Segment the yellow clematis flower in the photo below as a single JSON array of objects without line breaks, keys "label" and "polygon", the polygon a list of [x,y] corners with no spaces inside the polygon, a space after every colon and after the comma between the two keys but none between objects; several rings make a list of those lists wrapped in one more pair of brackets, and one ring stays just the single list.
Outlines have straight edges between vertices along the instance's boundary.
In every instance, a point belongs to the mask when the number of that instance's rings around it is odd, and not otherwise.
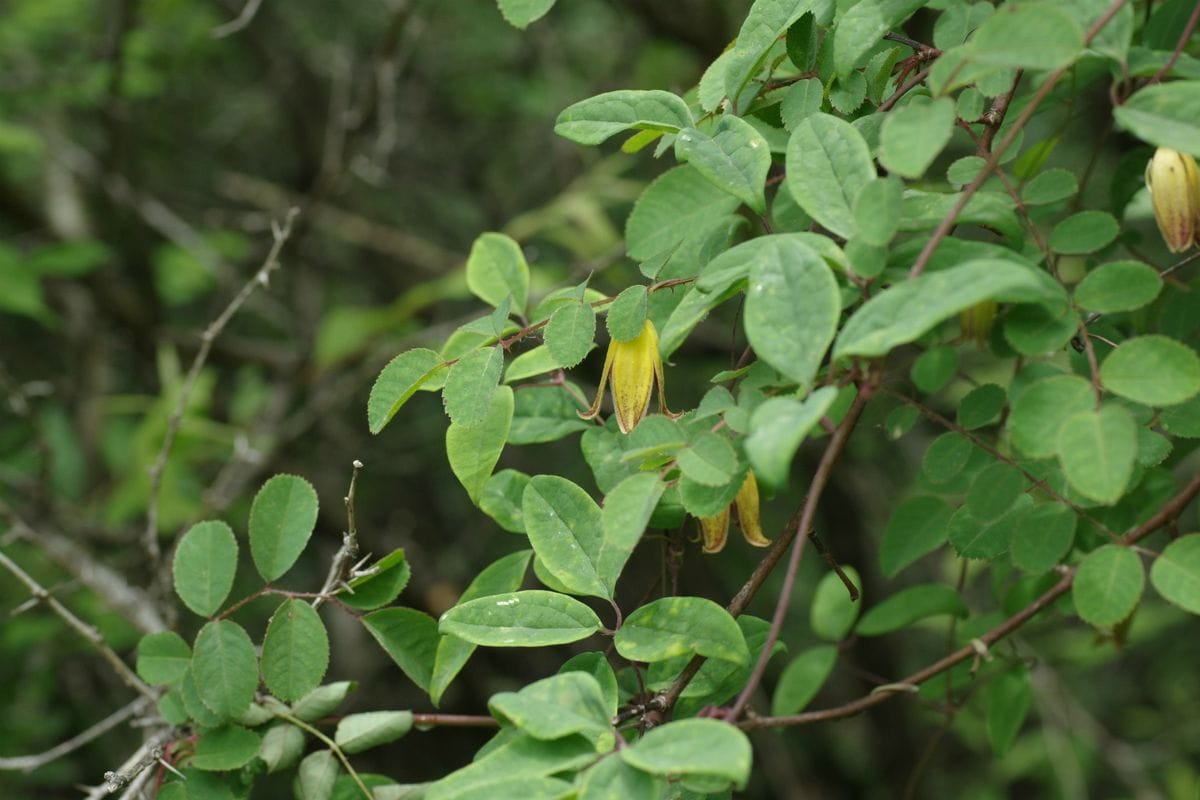
[{"label": "yellow clematis flower", "polygon": [[1200,173],[1192,156],[1161,146],[1147,165],[1145,173],[1145,182],[1150,192],[1157,224],[1170,252],[1177,253],[1186,250],[1194,243],[1200,243]]},{"label": "yellow clematis flower", "polygon": [[715,516],[699,519],[703,542],[702,552],[715,553],[723,549],[727,540],[731,509],[736,512],[739,525],[747,542],[753,546],[766,547],[772,542],[763,535],[760,523],[758,486],[753,471],[748,471],[732,506],[728,507]]},{"label": "yellow clematis flower", "polygon": [[659,347],[657,331],[651,321],[647,318],[640,333],[632,339],[624,341],[610,340],[595,400],[587,412],[579,412],[583,419],[594,419],[599,411],[605,387],[611,375],[613,404],[621,432],[629,434],[647,413],[654,386],[658,387],[660,411],[669,416],[673,416],[666,406],[663,368]]}]

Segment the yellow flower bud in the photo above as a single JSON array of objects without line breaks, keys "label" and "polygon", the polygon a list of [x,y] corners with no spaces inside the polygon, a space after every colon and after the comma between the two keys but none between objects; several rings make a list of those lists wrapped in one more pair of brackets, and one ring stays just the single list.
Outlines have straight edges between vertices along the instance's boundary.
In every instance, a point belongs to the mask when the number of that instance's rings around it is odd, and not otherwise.
[{"label": "yellow flower bud", "polygon": [[770,544],[771,540],[765,538],[761,530],[759,510],[759,493],[756,479],[753,471],[748,471],[745,479],[735,499],[735,508],[740,526],[744,537],[749,544],[759,547],[764,547]]},{"label": "yellow flower bud", "polygon": [[703,544],[702,549],[703,553],[715,553],[721,551],[726,543],[730,520],[730,512],[727,506],[723,511],[713,517],[699,518]]},{"label": "yellow flower bud", "polygon": [[654,387],[658,387],[660,408],[663,414],[671,415],[666,406],[663,367],[659,348],[657,330],[647,318],[640,333],[632,339],[625,341],[611,340],[608,349],[595,400],[589,410],[579,415],[585,419],[592,419],[598,414],[606,384],[611,375],[613,404],[621,432],[629,434],[646,414]]},{"label": "yellow flower bud", "polygon": [[699,519],[703,543],[702,552],[707,553],[716,553],[723,549],[726,543],[730,521],[730,510],[735,510],[744,537],[749,544],[759,547],[768,546],[772,541],[764,537],[761,529],[759,511],[759,496],[756,478],[752,471],[748,471],[733,504],[715,516]]},{"label": "yellow flower bud", "polygon": [[960,322],[963,338],[972,339],[981,344],[986,341],[996,315],[998,306],[994,300],[986,300],[960,313]]},{"label": "yellow flower bud", "polygon": [[1145,181],[1150,192],[1157,224],[1170,252],[1175,253],[1182,252],[1200,239],[1200,174],[1193,156],[1160,146],[1146,168]]}]

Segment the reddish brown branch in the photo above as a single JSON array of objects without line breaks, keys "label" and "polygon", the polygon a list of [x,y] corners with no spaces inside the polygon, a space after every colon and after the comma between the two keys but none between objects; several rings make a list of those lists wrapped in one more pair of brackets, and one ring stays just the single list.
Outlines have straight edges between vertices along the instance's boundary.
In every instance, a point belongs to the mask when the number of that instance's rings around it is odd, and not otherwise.
[{"label": "reddish brown branch", "polygon": [[[744,729],[798,725],[834,720],[854,716],[899,694],[906,694],[914,687],[979,654],[978,646],[973,642],[883,690],[879,689],[872,693],[840,706],[794,715],[748,719],[739,724]],[[979,637],[983,645],[989,646],[1011,634],[1071,589],[1075,575],[1074,569],[1065,568],[1062,578],[1052,587],[1019,612]],[[1120,538],[1120,543],[1127,546],[1134,544],[1160,528],[1175,521],[1200,491],[1200,475],[1195,475],[1180,492],[1143,523]]]}]

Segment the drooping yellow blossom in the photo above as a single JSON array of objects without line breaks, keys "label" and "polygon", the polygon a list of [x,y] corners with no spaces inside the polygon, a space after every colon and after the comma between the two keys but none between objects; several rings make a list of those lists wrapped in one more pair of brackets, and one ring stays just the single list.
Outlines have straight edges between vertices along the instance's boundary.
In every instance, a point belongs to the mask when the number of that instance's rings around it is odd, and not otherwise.
[{"label": "drooping yellow blossom", "polygon": [[613,404],[621,433],[630,433],[647,412],[654,386],[658,388],[660,409],[664,414],[671,415],[666,405],[663,369],[659,348],[657,330],[648,318],[638,336],[626,341],[611,340],[608,349],[595,400],[587,412],[581,412],[580,417],[591,420],[598,414],[606,384],[611,375]]},{"label": "drooping yellow blossom", "polygon": [[960,312],[960,324],[963,337],[967,339],[971,339],[980,344],[986,341],[998,309],[997,303],[993,300],[986,300]]},{"label": "drooping yellow blossom", "polygon": [[726,543],[730,521],[731,508],[735,511],[744,537],[749,544],[759,547],[766,547],[772,542],[764,536],[761,530],[759,508],[759,494],[756,479],[752,471],[748,471],[732,506],[713,516],[699,519],[703,541],[703,553],[716,553],[723,549]]},{"label": "drooping yellow blossom", "polygon": [[1173,253],[1183,252],[1194,243],[1200,243],[1200,174],[1193,156],[1160,146],[1146,167],[1145,176],[1146,185],[1150,192],[1156,221],[1169,250]]}]

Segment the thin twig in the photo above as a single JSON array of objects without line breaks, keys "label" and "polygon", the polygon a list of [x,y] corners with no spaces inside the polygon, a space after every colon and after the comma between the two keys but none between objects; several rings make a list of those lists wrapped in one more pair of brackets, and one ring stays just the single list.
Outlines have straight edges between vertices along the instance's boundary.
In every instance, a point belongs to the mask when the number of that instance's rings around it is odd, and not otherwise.
[{"label": "thin twig", "polygon": [[1150,79],[1146,85],[1157,83],[1170,72],[1178,60],[1197,25],[1200,20],[1200,3],[1196,3],[1186,24],[1169,59]]},{"label": "thin twig", "polygon": [[[830,477],[833,469],[858,421],[867,402],[874,393],[875,382],[871,380],[860,385],[854,401],[825,450],[814,474],[800,512],[789,526],[793,538],[802,533],[807,534],[811,529],[817,506]],[[748,705],[751,696],[760,682],[779,636],[790,605],[805,542],[809,539],[806,535],[800,537],[793,545],[768,634],[751,675],[733,705],[724,716],[727,721],[736,721]]]},{"label": "thin twig", "polygon": [[151,701],[157,701],[158,693],[140,679],[115,651],[110,648],[98,630],[78,617],[59,601],[35,579],[27,573],[4,553],[0,550],[0,564],[25,585],[34,597],[49,607],[56,615],[88,641],[112,667],[124,683]]},{"label": "thin twig", "polygon": [[73,737],[41,753],[31,755],[10,757],[0,757],[0,770],[31,772],[64,756],[82,747],[148,708],[151,702],[148,697],[139,697]]},{"label": "thin twig", "polygon": [[347,517],[347,530],[344,534],[342,544],[333,559],[326,579],[317,598],[312,601],[313,608],[318,609],[333,592],[347,580],[351,568],[358,556],[359,550],[355,517],[355,494],[357,477],[364,464],[360,461],[355,459],[352,463],[352,474],[348,490],[344,500]]},{"label": "thin twig", "polygon": [[172,738],[174,728],[168,728],[160,731],[145,742],[115,771],[109,771],[104,774],[104,783],[91,789],[84,800],[99,800],[130,785],[148,768],[159,761],[162,756],[163,746]]},{"label": "thin twig", "polygon": [[[921,251],[910,270],[909,277],[914,278],[921,275],[940,243],[950,232],[968,203],[997,167],[1001,159],[1039,107],[1072,65],[1068,64],[1051,72],[1012,124],[1003,138],[988,157],[976,177],[963,189],[954,205],[941,220]],[[1085,36],[1084,43],[1088,45],[1128,0],[1115,0],[1090,28]]]},{"label": "thin twig", "polygon": [[469,727],[492,728],[499,727],[500,723],[494,717],[482,715],[465,715],[430,713],[413,713],[413,726],[418,727]]},{"label": "thin twig", "polygon": [[234,19],[215,28],[211,32],[212,38],[221,38],[226,37],[242,30],[249,26],[258,12],[263,0],[248,0],[239,15]]},{"label": "thin twig", "polygon": [[155,581],[160,580],[161,550],[158,539],[158,506],[161,483],[174,441],[180,428],[193,388],[206,361],[214,341],[257,288],[268,284],[270,274],[279,267],[279,255],[292,232],[294,221],[300,210],[294,207],[287,214],[283,226],[272,223],[274,241],[266,259],[252,278],[246,283],[229,304],[201,335],[201,345],[184,380],[176,405],[169,419],[161,448],[149,472],[150,485],[147,509],[147,522],[143,537],[143,545],[150,558]]},{"label": "thin twig", "polygon": [[[857,715],[900,694],[908,693],[902,687],[917,686],[960,663],[979,656],[977,642],[986,647],[1010,635],[1071,589],[1075,576],[1074,568],[1064,568],[1062,578],[1052,587],[1027,606],[974,641],[936,662],[890,686],[890,690],[881,692],[878,686],[872,693],[840,706],[788,716],[750,718],[738,724],[743,729],[790,726],[835,720]],[[1146,521],[1121,537],[1120,544],[1130,546],[1177,519],[1200,491],[1200,474],[1192,478],[1178,493]]]},{"label": "thin twig", "polygon": [[337,743],[318,729],[294,716],[280,703],[271,703],[266,707],[277,717],[288,722],[305,731],[319,740],[328,747],[340,761],[366,800],[373,800],[374,796],[357,772],[350,763],[346,755]]}]

